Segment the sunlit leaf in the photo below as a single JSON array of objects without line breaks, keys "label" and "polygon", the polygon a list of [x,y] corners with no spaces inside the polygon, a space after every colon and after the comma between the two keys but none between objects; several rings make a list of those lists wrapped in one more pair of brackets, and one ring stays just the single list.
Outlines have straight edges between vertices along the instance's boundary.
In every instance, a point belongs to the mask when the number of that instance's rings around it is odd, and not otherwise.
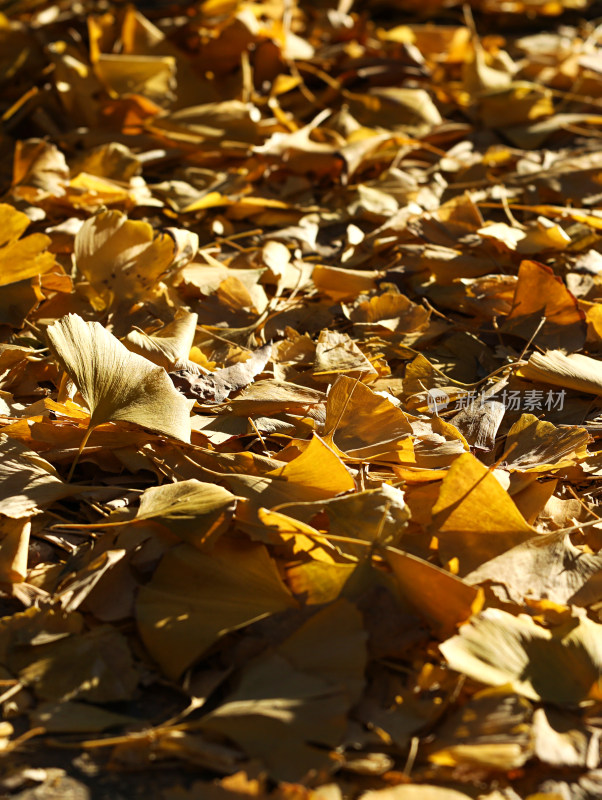
[{"label": "sunlit leaf", "polygon": [[90,411],[89,430],[104,422],[127,421],[184,441],[190,441],[190,403],[175,390],[164,369],[153,365],[141,356],[129,352],[122,344],[97,322],[86,322],[77,315],[71,314],[54,323],[47,331],[50,347],[56,359],[69,375],[81,393]]},{"label": "sunlit leaf", "polygon": [[526,364],[520,368],[520,375],[531,380],[575,390],[584,393],[598,395],[602,394],[602,379],[600,375],[600,361],[585,355],[574,353],[566,355],[559,350],[552,350],[545,353],[534,353]]},{"label": "sunlit leaf", "polygon": [[[450,634],[455,628],[468,620],[472,614],[480,610],[483,604],[483,595],[466,582],[415,556],[390,547],[386,549],[385,557],[392,570],[401,593],[433,629],[437,636],[443,637]],[[445,603],[441,602],[441,597],[445,597]]]},{"label": "sunlit leaf", "polygon": [[55,262],[54,255],[47,250],[51,241],[49,237],[40,233],[31,234],[23,238],[20,238],[30,224],[29,218],[9,204],[1,203],[0,211],[0,286],[18,282],[46,272],[51,269]]},{"label": "sunlit leaf", "polygon": [[602,668],[602,626],[586,618],[571,620],[551,629],[543,628],[525,615],[517,617],[498,609],[488,609],[473,618],[469,624],[462,627],[459,634],[439,646],[450,667],[480,682],[495,686],[509,684],[517,692],[530,699],[551,702],[560,705],[573,706],[591,699],[599,700],[602,696],[601,674]]},{"label": "sunlit leaf", "polygon": [[134,330],[127,335],[123,342],[128,349],[143,356],[154,363],[168,370],[173,369],[188,360],[193,343],[198,315],[184,312],[176,317],[173,322],[152,335],[148,335],[143,331]]},{"label": "sunlit leaf", "polygon": [[[568,350],[577,350],[584,344],[586,331],[583,311],[579,310],[577,303],[560,278],[556,276],[550,268],[533,261],[522,261],[512,309],[502,328],[507,332],[528,340],[538,331],[536,340],[538,345],[549,348],[562,347]],[[543,327],[538,328],[543,321]]]},{"label": "sunlit leaf", "polygon": [[0,433],[0,514],[16,519],[22,519],[41,512],[42,508],[51,504],[57,500],[76,493],[78,489],[66,484],[59,478],[55,468],[40,455],[9,436]]},{"label": "sunlit leaf", "polygon": [[[154,287],[157,280],[169,269],[173,267],[182,247],[167,233],[156,235],[149,223],[131,220],[118,211],[102,211],[96,215],[87,219],[75,237],[74,252],[77,268],[106,304],[132,302]],[[183,246],[187,261],[193,256],[198,246],[198,237],[187,232],[188,243]]]}]

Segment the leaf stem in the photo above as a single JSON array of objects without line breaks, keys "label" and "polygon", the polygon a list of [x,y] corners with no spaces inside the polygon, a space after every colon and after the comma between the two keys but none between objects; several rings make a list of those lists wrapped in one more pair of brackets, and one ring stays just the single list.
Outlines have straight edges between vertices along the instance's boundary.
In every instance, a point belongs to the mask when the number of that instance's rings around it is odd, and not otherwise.
[{"label": "leaf stem", "polygon": [[69,483],[73,475],[75,468],[93,430],[93,426],[89,426],[86,431],[83,438],[78,451],[73,461],[67,477],[65,482]]}]

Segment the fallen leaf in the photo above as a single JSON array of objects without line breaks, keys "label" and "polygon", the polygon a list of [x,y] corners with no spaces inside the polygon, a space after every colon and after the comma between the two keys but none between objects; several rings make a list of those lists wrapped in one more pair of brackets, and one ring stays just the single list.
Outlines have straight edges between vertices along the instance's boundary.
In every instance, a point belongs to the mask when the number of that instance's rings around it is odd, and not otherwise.
[{"label": "fallen leaf", "polygon": [[17,210],[8,204],[2,203],[0,207],[0,229],[2,233],[0,237],[0,286],[11,284],[45,273],[53,267],[55,263],[54,255],[47,250],[51,240],[48,236],[40,233],[31,234],[24,238],[20,238],[31,222],[27,215]]},{"label": "fallen leaf", "polygon": [[415,785],[399,785],[382,789],[372,790],[366,792],[360,796],[360,800],[466,800],[469,796],[462,792],[441,786],[425,784]]},{"label": "fallen leaf", "polygon": [[205,730],[221,732],[239,744],[250,757],[259,759],[278,780],[298,781],[318,764],[327,767],[330,761],[328,751],[338,745],[345,731],[345,712],[358,698],[364,682],[365,637],[359,612],[344,599],[318,612],[273,651],[252,661],[245,667],[237,688],[220,707],[202,719],[199,725]]},{"label": "fallen leaf", "polygon": [[520,367],[519,375],[530,380],[563,387],[584,393],[598,395],[602,394],[602,380],[599,376],[599,361],[590,357],[576,353],[567,355],[559,350],[550,350],[543,354],[536,352],[529,359],[526,365]]},{"label": "fallen leaf", "polygon": [[575,601],[575,596],[602,567],[602,557],[584,552],[573,545],[567,533],[558,532],[532,538],[485,563],[465,576],[464,580],[471,585],[488,583],[495,595],[504,601],[522,605],[527,597],[549,600],[560,605],[567,605]]},{"label": "fallen leaf", "polygon": [[[147,292],[154,289],[157,280],[170,269],[181,265],[176,260],[183,246],[167,233],[155,236],[153,229],[148,223],[130,220],[121,212],[104,210],[86,220],[75,236],[74,255],[78,271],[88,280],[96,293],[105,305],[132,303],[140,299]],[[191,259],[198,246],[198,237],[186,231],[187,241],[183,243],[186,261]]]},{"label": "fallen leaf", "polygon": [[602,661],[602,626],[586,618],[571,620],[551,629],[544,628],[525,615],[516,617],[504,611],[491,608],[482,612],[461,628],[460,633],[443,643],[440,648],[450,667],[480,682],[495,686],[509,685],[518,693],[530,699],[569,707],[584,703],[591,699],[599,699],[601,694],[600,678]]},{"label": "fallen leaf", "polygon": [[439,554],[444,563],[452,559],[459,559],[459,574],[465,575],[487,561],[536,535],[536,531],[527,523],[512,500],[493,475],[472,454],[466,453],[455,459],[443,480],[438,498],[433,508],[433,518],[431,529],[439,540]]},{"label": "fallen leaf", "polygon": [[[411,554],[389,547],[384,555],[392,570],[401,593],[434,631],[436,635],[442,638],[448,635],[482,608],[484,600],[483,595],[468,583]],[[441,597],[447,598],[444,604],[439,601]]]},{"label": "fallen leaf", "polygon": [[268,344],[253,352],[246,361],[218,370],[211,374],[196,375],[188,369],[173,371],[169,374],[176,387],[187,396],[202,402],[223,402],[232,392],[248,386],[252,381],[254,377],[263,371],[271,356],[272,345]]},{"label": "fallen leaf", "polygon": [[151,581],[140,590],[136,606],[136,617],[139,631],[145,646],[165,674],[175,680],[190,666],[223,634],[274,613],[296,607],[294,601],[279,578],[275,565],[263,545],[240,542],[227,542],[222,538],[209,556],[186,543],[176,547],[164,556]]},{"label": "fallen leaf", "polygon": [[506,442],[507,459],[506,468],[511,470],[543,472],[574,464],[588,455],[587,447],[590,437],[585,429],[575,426],[569,429],[557,428],[550,422],[541,421],[531,414],[522,414],[520,418],[511,428],[507,435]]},{"label": "fallen leaf", "polygon": [[183,362],[187,362],[193,345],[198,315],[193,313],[183,312],[174,319],[174,321],[152,335],[148,335],[143,331],[134,330],[127,335],[123,342],[129,350],[143,356],[157,365],[169,370],[179,367]]},{"label": "fallen leaf", "polygon": [[[502,328],[506,333],[516,335],[529,341],[536,333],[536,341],[539,346],[552,349],[561,347],[566,350],[573,351],[580,349],[584,345],[586,333],[585,316],[580,310],[576,299],[549,267],[534,261],[523,261],[520,267],[512,310],[505,320]],[[543,320],[543,325],[538,332],[539,325]]]},{"label": "fallen leaf", "polygon": [[24,581],[27,574],[27,562],[31,528],[31,522],[29,518],[19,519],[1,518],[0,523],[0,562],[0,581],[10,583]]},{"label": "fallen leaf", "polygon": [[0,452],[2,456],[0,463],[0,513],[14,519],[23,519],[41,512],[44,506],[48,506],[57,500],[77,493],[81,489],[67,485],[59,478],[55,468],[36,452],[28,448],[16,440],[4,434],[0,434]]},{"label": "fallen leaf", "polygon": [[369,388],[360,382],[344,376],[339,376],[329,392],[326,409],[325,438],[333,443],[339,451],[355,459],[383,456],[390,453],[403,453],[403,441],[409,438],[412,428],[405,414],[387,399],[376,394]]},{"label": "fallen leaf", "polygon": [[84,322],[78,315],[70,314],[46,329],[52,353],[80,391],[90,411],[90,419],[85,437],[80,447],[81,451],[94,427],[105,422],[127,421],[186,442],[190,442],[190,404],[175,390],[164,369],[153,365],[141,356],[131,353],[114,337],[97,322]]}]

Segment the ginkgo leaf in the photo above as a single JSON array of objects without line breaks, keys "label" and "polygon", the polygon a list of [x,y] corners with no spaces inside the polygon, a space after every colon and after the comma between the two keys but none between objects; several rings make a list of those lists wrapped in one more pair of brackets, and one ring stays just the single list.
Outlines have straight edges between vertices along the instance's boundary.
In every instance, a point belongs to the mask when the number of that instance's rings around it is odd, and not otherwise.
[{"label": "ginkgo leaf", "polygon": [[84,487],[72,487],[60,479],[54,467],[41,456],[18,441],[0,433],[0,514],[15,519],[23,519],[42,512],[44,506],[48,506],[57,500],[76,493]]},{"label": "ginkgo leaf", "polygon": [[85,699],[91,702],[110,702],[130,699],[139,677],[125,636],[112,626],[102,625],[76,636],[49,638],[46,644],[42,638],[35,648],[38,658],[32,658],[32,653],[16,647],[9,657],[10,668],[19,673],[21,681],[32,688],[37,695],[46,700],[58,700]]},{"label": "ginkgo leaf", "polygon": [[526,598],[545,599],[563,606],[571,602],[576,603],[575,597],[591,576],[602,571],[602,555],[584,552],[573,545],[568,535],[560,531],[530,539],[485,563],[466,576],[464,580],[471,585],[489,583],[493,592],[503,601],[521,604]]},{"label": "ginkgo leaf", "polygon": [[550,350],[543,354],[538,352],[533,353],[526,365],[520,367],[518,375],[530,380],[563,387],[588,394],[602,395],[602,382],[601,361],[582,354],[574,353],[567,355],[559,350]]},{"label": "ginkgo leaf", "polygon": [[223,402],[230,393],[241,388],[248,386],[256,375],[262,372],[271,356],[272,345],[269,343],[253,352],[247,360],[218,370],[213,373],[198,375],[199,371],[193,364],[191,368],[180,369],[170,373],[173,382],[182,392],[202,402],[212,401],[217,402]]},{"label": "ginkgo leaf", "polygon": [[74,254],[77,268],[107,305],[135,300],[154,287],[160,276],[174,266],[182,265],[182,253],[184,262],[192,258],[198,246],[198,236],[184,230],[184,238],[166,233],[155,235],[152,226],[146,222],[130,220],[121,212],[104,210],[86,220],[75,237]]},{"label": "ginkgo leaf", "polygon": [[382,273],[375,271],[346,269],[332,266],[316,265],[312,273],[312,279],[317,289],[335,300],[356,298],[361,293],[376,289],[376,279],[382,277]]},{"label": "ginkgo leaf", "polygon": [[136,718],[113,712],[107,709],[76,701],[53,702],[42,703],[30,713],[30,719],[33,726],[39,726],[49,733],[68,733],[99,732],[109,728],[136,724]]},{"label": "ginkgo leaf", "polygon": [[408,332],[421,329],[427,325],[430,315],[425,308],[412,302],[405,296],[397,293],[387,292],[360,303],[357,308],[352,311],[350,318],[356,323],[367,326],[381,326],[391,331]]},{"label": "ginkgo leaf", "polygon": [[557,428],[552,423],[537,419],[533,414],[522,414],[519,420],[511,427],[506,439],[506,449],[509,453],[505,468],[513,470],[541,472],[568,466],[588,456],[587,446],[590,438],[585,429],[575,426],[568,428]]},{"label": "ginkgo leaf", "polygon": [[402,443],[413,430],[405,414],[387,399],[375,393],[362,383],[346,376],[339,376],[328,394],[326,410],[325,433],[325,441],[334,443],[339,450],[355,458],[369,458],[402,449]]},{"label": "ginkgo leaf", "polygon": [[[285,511],[288,516],[308,524],[314,517],[320,516],[322,527],[328,526],[328,534],[371,542],[377,541],[381,544],[397,545],[407,528],[410,512],[405,502],[404,493],[399,489],[383,483],[380,488],[363,491],[332,498],[310,502],[287,504]],[[365,554],[366,546],[351,543],[341,544],[332,539],[334,546],[349,554],[359,557]]]},{"label": "ginkgo leaf", "polygon": [[0,518],[0,582],[17,582],[25,580],[27,572],[28,549],[30,540],[31,522],[29,518],[20,519]]},{"label": "ginkgo leaf", "polygon": [[173,321],[152,335],[148,335],[144,331],[136,330],[129,333],[123,341],[128,350],[143,356],[147,359],[169,371],[175,368],[183,368],[187,363],[193,344],[198,316],[197,314],[184,311],[176,315]]},{"label": "ginkgo leaf", "polygon": [[309,553],[314,562],[333,563],[334,559],[333,553],[334,547],[325,537],[321,536],[319,531],[308,524],[277,511],[270,511],[261,507],[258,511],[258,518],[265,527],[264,531],[266,535],[264,540],[274,544],[288,544],[290,549],[294,556],[303,553]]},{"label": "ginkgo leaf", "polygon": [[[571,294],[559,277],[555,276],[551,268],[534,261],[523,261],[520,267],[512,310],[503,325],[504,331],[528,340],[538,331],[536,341],[540,346],[555,347],[562,347],[568,350],[577,350],[584,344],[586,332],[585,315],[578,307],[576,298]],[[538,330],[541,320],[544,325]]]},{"label": "ginkgo leaf", "polygon": [[197,546],[201,546],[224,530],[232,516],[236,502],[235,497],[227,490],[219,486],[191,479],[161,486],[151,487],[143,493],[134,520],[143,520],[154,519],[162,523],[183,539]]},{"label": "ginkgo leaf", "polygon": [[152,520],[162,524],[182,539],[198,547],[205,546],[225,530],[232,517],[236,503],[234,495],[221,486],[191,479],[149,488],[141,494],[139,507],[132,514],[129,508],[124,513],[121,509],[100,522],[86,525],[65,525],[64,529],[76,530],[117,527]]},{"label": "ginkgo leaf", "polygon": [[335,331],[322,330],[316,346],[316,350],[314,376],[331,376],[343,373],[347,374],[352,373],[376,375],[377,371],[351,338],[346,334]]},{"label": "ginkgo leaf", "polygon": [[52,240],[43,233],[34,233],[24,238],[20,238],[30,223],[28,216],[20,211],[16,210],[12,205],[1,203],[0,208],[0,286],[14,283],[47,272],[55,263],[55,256],[47,250]]},{"label": "ginkgo leaf", "polygon": [[312,491],[316,497],[331,497],[336,494],[355,489],[355,483],[351,474],[340,459],[324,440],[314,434],[305,450],[299,455],[283,466],[266,473],[266,477],[282,479],[297,486],[306,487]]},{"label": "ginkgo leaf", "polygon": [[420,784],[404,785],[400,785],[374,790],[367,791],[360,796],[359,800],[468,800],[471,796],[460,791],[442,786],[424,784]]},{"label": "ginkgo leaf", "polygon": [[282,382],[274,380],[260,380],[243,389],[236,397],[228,402],[228,412],[238,416],[248,417],[267,416],[285,412],[303,414],[318,407],[325,401],[326,397],[322,392],[292,383]]},{"label": "ginkgo leaf", "polygon": [[227,542],[222,538],[209,556],[186,543],[175,547],[165,555],[150,582],[140,590],[136,607],[138,626],[142,638],[149,652],[169,677],[176,678],[225,632],[241,627],[270,614],[297,606],[295,602],[280,579],[275,565],[263,545],[243,541]]},{"label": "ginkgo leaf", "polygon": [[122,94],[134,92],[139,93],[158,103],[170,97],[170,86],[172,82],[175,69],[174,59],[169,56],[160,57],[117,54],[100,54],[94,66],[97,76],[108,88],[111,93]]},{"label": "ginkgo leaf", "polygon": [[311,769],[329,764],[328,749],[336,747],[344,733],[346,712],[358,698],[362,688],[366,656],[365,633],[358,610],[346,600],[340,600],[318,612],[274,650],[256,658],[246,666],[237,688],[221,706],[201,720],[199,726],[204,730],[220,732],[241,745],[250,757],[260,759],[274,777],[288,781],[298,781]]},{"label": "ginkgo leaf", "polygon": [[[468,620],[472,614],[480,610],[484,602],[483,594],[474,587],[436,566],[408,553],[403,552],[389,546],[384,553],[385,557],[393,572],[401,593],[425,620],[438,636],[443,637],[454,631],[456,627]],[[445,598],[445,602],[441,602],[441,598]]]},{"label": "ginkgo leaf", "polygon": [[543,628],[527,615],[516,617],[499,609],[491,608],[483,611],[460,629],[460,633],[443,643],[440,648],[450,667],[480,682],[494,686],[511,685],[514,690],[528,698],[561,705],[574,706],[590,699],[601,700],[602,694],[602,626],[585,617],[568,621],[551,629]]},{"label": "ginkgo leaf", "polygon": [[433,509],[432,531],[439,538],[439,554],[444,563],[458,558],[460,575],[466,574],[485,562],[536,535],[536,531],[527,523],[511,498],[492,474],[471,453],[465,453],[454,461],[442,483],[440,493]]},{"label": "ginkgo leaf", "polygon": [[533,754],[533,744],[530,724],[533,712],[530,702],[503,686],[498,688],[489,688],[477,692],[466,705],[454,712],[439,729],[436,741],[427,746],[429,761],[440,766],[457,767],[477,767],[504,770],[508,771],[522,766]]},{"label": "ginkgo leaf", "polygon": [[189,443],[191,430],[190,415],[191,404],[173,386],[165,370],[152,364],[143,357],[130,352],[110,333],[97,322],[86,322],[76,314],[69,314],[47,328],[50,350],[81,393],[90,411],[90,418],[87,436],[95,426],[105,422],[130,422]]}]

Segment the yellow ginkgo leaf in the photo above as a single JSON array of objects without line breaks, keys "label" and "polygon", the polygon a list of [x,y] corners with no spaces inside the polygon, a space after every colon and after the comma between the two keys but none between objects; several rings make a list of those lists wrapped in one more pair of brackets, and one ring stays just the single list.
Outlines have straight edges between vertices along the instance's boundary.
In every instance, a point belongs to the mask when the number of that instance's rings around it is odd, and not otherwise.
[{"label": "yellow ginkgo leaf", "polygon": [[175,679],[198,658],[223,634],[275,613],[296,607],[296,603],[279,576],[276,566],[263,545],[242,540],[228,541],[222,538],[210,555],[187,544],[176,546],[167,552],[150,581],[138,593],[136,611],[138,628],[145,646],[167,676]]},{"label": "yellow ginkgo leaf", "polygon": [[98,523],[66,526],[67,530],[82,530],[99,527],[103,529],[112,527],[129,526],[139,522],[152,520],[166,527],[182,539],[201,549],[212,543],[220,535],[230,522],[237,501],[232,493],[220,486],[191,479],[171,484],[150,487],[141,494],[139,508],[134,512],[131,508],[120,509],[108,518]]},{"label": "yellow ginkgo leaf", "polygon": [[602,626],[586,617],[568,620],[550,629],[540,626],[531,618],[523,614],[517,617],[501,609],[489,608],[472,617],[470,622],[461,628],[459,633],[440,645],[440,649],[451,668],[479,682],[493,686],[509,685],[516,692],[532,700],[550,702],[556,705],[573,707],[593,699],[599,701],[602,695],[600,678],[602,666]]},{"label": "yellow ginkgo leaf", "polygon": [[[24,520],[41,513],[43,509],[58,500],[77,493],[77,489],[66,484],[60,479],[54,467],[40,455],[21,442],[3,433],[0,436],[0,516],[18,520]],[[0,531],[3,526],[0,521]]]},{"label": "yellow ginkgo leaf", "polygon": [[[384,555],[390,566],[401,594],[417,611],[436,635],[444,637],[454,632],[457,627],[467,621],[471,615],[481,610],[484,598],[482,592],[446,571],[418,557],[392,547],[387,547]],[[441,597],[445,597],[445,602],[441,602]]]},{"label": "yellow ginkgo leaf", "polygon": [[136,300],[155,286],[161,275],[175,266],[181,266],[194,255],[198,246],[198,237],[191,232],[174,230],[172,235],[166,232],[156,235],[151,225],[146,222],[130,220],[121,212],[105,210],[86,220],[75,237],[74,252],[77,269],[86,278],[105,304],[110,305],[116,300],[120,302]]},{"label": "yellow ginkgo leaf", "polygon": [[49,344],[52,353],[80,391],[90,411],[90,421],[80,452],[94,427],[102,423],[123,421],[137,424],[150,430],[189,442],[191,432],[190,413],[191,403],[175,389],[164,369],[154,365],[144,358],[127,350],[125,346],[97,322],[86,322],[76,314],[70,314],[57,321],[47,329]]},{"label": "yellow ginkgo leaf", "polygon": [[470,453],[464,453],[454,461],[442,483],[439,496],[433,508],[432,533],[437,536],[439,543],[439,555],[444,563],[456,557],[459,562],[459,574],[462,576],[475,569],[483,563],[535,536],[537,532],[527,523],[511,498],[490,471]]},{"label": "yellow ginkgo leaf", "polygon": [[156,364],[170,370],[176,368],[184,368],[188,363],[189,354],[193,344],[198,314],[184,311],[176,315],[173,321],[151,336],[136,328],[124,338],[124,343],[128,350],[139,354]]},{"label": "yellow ginkgo leaf", "polygon": [[46,250],[51,241],[45,234],[35,233],[24,238],[20,238],[30,223],[28,216],[17,210],[13,206],[6,204],[0,204],[0,287],[30,278],[48,271],[55,263],[54,255]]},{"label": "yellow ginkgo leaf", "polygon": [[24,581],[27,574],[27,562],[31,528],[31,518],[16,519],[1,518],[0,525],[0,581],[12,583]]}]

